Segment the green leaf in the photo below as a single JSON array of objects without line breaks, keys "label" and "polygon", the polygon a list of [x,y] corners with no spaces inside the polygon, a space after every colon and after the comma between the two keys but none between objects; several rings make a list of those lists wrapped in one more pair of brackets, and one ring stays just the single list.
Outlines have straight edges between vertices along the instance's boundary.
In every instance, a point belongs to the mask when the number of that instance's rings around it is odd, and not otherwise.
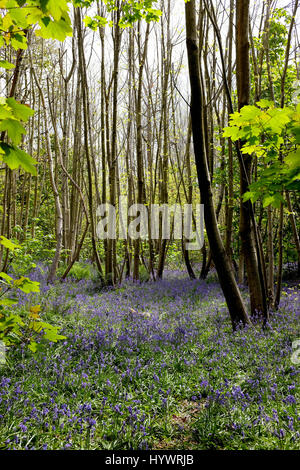
[{"label": "green leaf", "polygon": [[104,26],[108,24],[108,22],[107,18],[99,16],[100,15],[96,15],[95,18],[98,22],[98,25],[103,27]]},{"label": "green leaf", "polygon": [[[243,194],[243,201],[245,202],[249,200],[251,200],[252,203],[256,202],[259,198],[260,197],[260,193],[258,191],[252,190]],[[250,189],[252,189],[252,184]]]},{"label": "green leaf", "polygon": [[274,195],[272,196],[268,195],[263,198],[263,207],[265,208],[274,203],[275,199]]},{"label": "green leaf", "polygon": [[[298,173],[294,176],[292,178],[292,182],[299,181],[300,181],[300,172]],[[297,189],[299,192],[300,186],[299,188],[299,183],[298,183],[294,185],[293,184],[293,189]]]},{"label": "green leaf", "polygon": [[27,122],[29,118],[29,117],[33,116],[34,112],[29,106],[19,103],[13,98],[8,98],[6,101],[9,106],[13,111],[14,116],[19,120]]},{"label": "green leaf", "polygon": [[5,101],[1,100],[0,107],[0,120],[6,119],[9,118],[14,118],[12,111],[6,104],[6,99],[3,100]]},{"label": "green leaf", "polygon": [[15,33],[13,37],[11,39],[11,46],[16,50],[21,49],[26,50],[27,48],[27,41],[26,37],[18,33]]},{"label": "green leaf", "polygon": [[14,23],[18,28],[22,29],[26,29],[28,26],[27,16],[27,12],[26,9],[19,8],[17,7],[12,7],[10,10],[10,16]]},{"label": "green leaf", "polygon": [[245,106],[241,109],[240,114],[242,118],[248,121],[251,121],[260,115],[261,112],[260,109],[255,106],[251,106]]},{"label": "green leaf", "polygon": [[253,192],[249,191],[243,194],[243,201],[245,202],[251,199],[253,195]]},{"label": "green leaf", "polygon": [[18,299],[6,298],[2,299],[0,299],[0,305],[9,307],[18,303]]},{"label": "green leaf", "polygon": [[16,169],[20,166],[26,171],[36,176],[37,172],[35,166],[38,162],[34,159],[28,154],[24,151],[18,148],[9,145],[1,142],[0,147],[4,152],[4,156],[0,154],[0,158],[7,164],[10,169]]},{"label": "green leaf", "polygon": [[60,41],[64,41],[67,36],[72,36],[72,28],[70,24],[70,20],[68,16],[67,17],[63,17],[58,21],[50,21],[47,26],[40,21],[40,30],[36,30],[36,35],[41,37],[45,39],[56,39]]},{"label": "green leaf", "polygon": [[97,15],[93,18],[87,16],[84,18],[84,22],[85,26],[86,26],[92,30],[95,31],[100,27],[103,27],[107,25],[108,21],[105,17],[102,17],[98,15]]},{"label": "green leaf", "polygon": [[231,126],[233,127],[228,127],[224,128],[223,137],[227,138],[231,138],[233,142],[234,141],[238,140],[240,137],[240,129],[236,126]]},{"label": "green leaf", "polygon": [[275,102],[271,101],[265,99],[264,99],[260,100],[260,101],[256,103],[259,107],[264,109],[267,108],[274,107],[274,103]]},{"label": "green leaf", "polygon": [[8,135],[8,136],[15,145],[17,145],[21,142],[22,134],[26,134],[26,132],[24,128],[20,123],[20,122],[15,119],[7,118],[9,119],[5,119],[0,122],[0,131],[6,131]]},{"label": "green leaf", "polygon": [[29,345],[28,346],[28,347],[34,354],[37,350],[37,343],[35,341],[31,341]]},{"label": "green leaf", "polygon": [[64,12],[68,11],[67,1],[63,0],[44,0],[45,8],[47,9],[47,13],[50,13],[54,20],[56,21],[60,20],[60,19],[64,13]]},{"label": "green leaf", "polygon": [[264,153],[264,149],[258,145],[244,145],[241,150],[242,153],[245,154],[252,155],[250,154],[254,153],[258,156],[262,156]]},{"label": "green leaf", "polygon": [[5,237],[4,236],[0,236],[0,244],[1,244],[6,248],[13,251],[14,250],[18,248],[21,248],[21,246],[12,242]]},{"label": "green leaf", "polygon": [[162,14],[163,13],[159,10],[153,9],[151,8],[147,10],[146,18],[145,18],[147,23],[149,23],[153,21],[156,22],[158,22]]},{"label": "green leaf", "polygon": [[5,69],[10,70],[16,67],[15,66],[15,65],[5,60],[0,60],[0,67]]},{"label": "green leaf", "polygon": [[285,162],[290,168],[291,169],[300,169],[300,148],[299,148],[294,152],[293,152],[286,156],[285,161]]},{"label": "green leaf", "polygon": [[13,280],[13,278],[6,274],[7,273],[1,272],[0,275],[1,278],[5,280],[8,284],[11,284]]},{"label": "green leaf", "polygon": [[52,325],[48,323],[40,321],[34,321],[29,324],[29,327],[35,331],[35,332],[39,333],[43,332],[44,333],[44,337],[43,338],[47,340],[52,342],[56,342],[59,340],[66,339],[66,337],[58,334],[59,328]]},{"label": "green leaf", "polygon": [[35,281],[31,281],[30,279],[25,277],[21,277],[20,279],[14,281],[14,286],[16,287],[25,293],[38,292],[40,291],[39,284],[40,286],[40,283]]},{"label": "green leaf", "polygon": [[57,331],[52,330],[48,329],[50,330],[45,330],[45,334],[44,338],[48,340],[49,341],[54,342],[58,342],[56,341],[61,340],[66,339],[66,337],[57,333]]}]

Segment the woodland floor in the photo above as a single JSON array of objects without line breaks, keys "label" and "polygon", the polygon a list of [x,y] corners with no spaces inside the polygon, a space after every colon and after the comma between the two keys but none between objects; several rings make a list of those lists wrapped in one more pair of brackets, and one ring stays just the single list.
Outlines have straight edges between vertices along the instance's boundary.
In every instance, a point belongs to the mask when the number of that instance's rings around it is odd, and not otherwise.
[{"label": "woodland floor", "polygon": [[[300,314],[299,283],[294,281],[291,285],[285,284],[279,311],[273,314],[267,329],[263,331],[259,322],[253,327],[232,333],[229,317],[219,285],[213,276],[207,281],[191,281],[180,271],[167,273],[166,279],[156,283],[149,282],[137,285],[128,281],[115,290],[100,291],[93,280],[69,281],[51,286],[46,284],[43,269],[38,266],[30,279],[41,281],[41,294],[20,295],[18,308],[21,312],[29,305],[41,304],[43,319],[61,327],[66,339],[54,344],[37,353],[11,351],[8,355],[8,364],[0,369],[0,445],[2,449],[293,449],[300,449],[299,378],[299,366],[291,362],[292,342],[300,338],[299,318]],[[242,293],[248,300],[245,288]]]}]

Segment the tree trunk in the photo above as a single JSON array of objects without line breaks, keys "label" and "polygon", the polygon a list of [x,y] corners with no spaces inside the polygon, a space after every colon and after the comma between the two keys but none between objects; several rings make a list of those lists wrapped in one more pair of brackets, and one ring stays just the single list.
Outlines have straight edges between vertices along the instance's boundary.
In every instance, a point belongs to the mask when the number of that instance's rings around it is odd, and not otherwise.
[{"label": "tree trunk", "polygon": [[[256,315],[265,312],[263,287],[260,280],[257,255],[259,256],[256,250],[253,226],[251,222],[251,207],[249,201],[243,202],[242,197],[248,190],[251,177],[252,159],[251,155],[243,155],[243,162],[240,162],[240,192],[241,196],[240,213],[240,234],[247,275],[250,296],[251,310],[252,315]],[[249,46],[249,0],[237,0],[236,7],[236,67],[238,100],[238,107],[239,111],[245,106],[249,104],[250,96],[250,69]]]},{"label": "tree trunk", "polygon": [[203,95],[200,74],[199,51],[197,37],[195,6],[195,0],[186,3],[185,7],[188,61],[189,65],[189,74],[191,89],[191,114],[195,157],[198,177],[198,182],[201,195],[201,201],[204,205],[205,211],[204,215],[207,234],[219,279],[228,307],[234,330],[240,322],[248,325],[250,321],[233,273],[229,259],[224,248],[218,227],[213,202],[212,190],[207,161],[206,153],[203,120]]}]

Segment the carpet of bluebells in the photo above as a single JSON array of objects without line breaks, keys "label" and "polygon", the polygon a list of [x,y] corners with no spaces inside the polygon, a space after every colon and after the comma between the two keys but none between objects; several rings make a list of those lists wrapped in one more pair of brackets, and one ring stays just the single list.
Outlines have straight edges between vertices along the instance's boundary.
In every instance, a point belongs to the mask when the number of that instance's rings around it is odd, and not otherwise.
[{"label": "carpet of bluebells", "polygon": [[133,284],[129,280],[116,289],[102,290],[91,280],[57,282],[51,286],[46,284],[43,269],[38,266],[30,278],[41,282],[41,293],[19,295],[19,307],[38,304],[42,306],[42,318],[62,327],[61,332],[68,338],[55,344],[51,343],[41,352],[34,354],[27,350],[8,352],[8,363],[0,369],[0,449],[191,449],[300,449],[299,366],[291,362],[292,342],[300,338],[300,317],[299,286],[285,286],[279,311],[273,314],[267,328],[263,331],[259,322],[253,327],[232,332],[229,316],[220,287],[213,276],[207,281],[187,279],[185,273],[168,271],[164,280],[154,283]]}]

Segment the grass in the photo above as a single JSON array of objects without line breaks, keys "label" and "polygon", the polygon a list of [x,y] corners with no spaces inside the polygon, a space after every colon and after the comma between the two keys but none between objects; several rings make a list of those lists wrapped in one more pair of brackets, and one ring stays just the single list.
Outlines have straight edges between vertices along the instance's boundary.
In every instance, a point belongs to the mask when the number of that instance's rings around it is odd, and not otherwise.
[{"label": "grass", "polygon": [[189,281],[177,273],[160,282],[135,285],[128,282],[118,289],[98,292],[91,281],[69,282],[50,287],[43,283],[41,293],[33,299],[25,295],[20,298],[20,307],[29,303],[41,303],[45,319],[61,326],[67,341],[49,345],[47,349],[34,355],[26,351],[10,351],[8,365],[0,369],[0,444],[2,449],[289,449],[300,449],[299,386],[299,367],[291,363],[292,342],[300,337],[299,324],[299,303],[297,287],[285,289],[280,310],[273,315],[269,326],[264,332],[258,324],[253,328],[232,333],[230,322],[219,286],[215,282]]}]

